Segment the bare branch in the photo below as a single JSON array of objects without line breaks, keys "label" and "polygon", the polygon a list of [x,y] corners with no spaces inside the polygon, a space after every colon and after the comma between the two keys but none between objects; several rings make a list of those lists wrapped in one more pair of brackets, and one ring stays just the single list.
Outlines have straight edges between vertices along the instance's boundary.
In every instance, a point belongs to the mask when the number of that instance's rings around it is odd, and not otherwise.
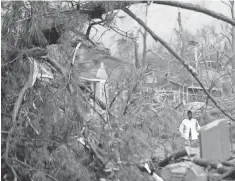
[{"label": "bare branch", "polygon": [[72,71],[75,61],[75,59],[77,51],[81,45],[81,42],[79,42],[76,47],[74,51],[73,58],[71,64],[71,66],[69,72],[69,80],[71,80],[71,75]]},{"label": "bare branch", "polygon": [[144,31],[143,33],[142,29],[137,30],[143,35],[144,35]]},{"label": "bare branch", "polygon": [[3,65],[0,65],[3,67],[8,65],[12,63],[22,57],[22,54],[18,56],[9,62]]},{"label": "bare branch", "polygon": [[182,45],[181,50],[181,56],[184,57],[185,57],[186,48],[184,47],[186,47],[185,44],[185,40],[183,28],[182,24],[181,13],[182,12],[178,11],[178,19],[177,19],[179,27],[179,33],[181,40]]},{"label": "bare branch", "polygon": [[159,0],[157,1],[153,1],[154,4],[158,4],[170,6],[177,7],[184,9],[191,10],[205,14],[206,14],[217,19],[224,21],[234,26],[235,26],[235,20],[224,15],[211,10],[205,8],[198,5],[190,4],[192,3],[187,3],[176,1],[163,1]]},{"label": "bare branch", "polygon": [[129,35],[129,33],[122,30],[116,27],[113,27],[104,25],[104,27],[108,28],[112,30],[120,35],[124,37],[130,38],[132,40],[136,39],[134,38],[136,37],[131,37],[133,36]]},{"label": "bare branch", "polygon": [[[141,19],[137,18],[135,14],[132,13],[129,9],[125,8],[122,10],[131,17],[141,25],[153,38],[157,43],[159,41],[174,57],[178,59],[181,64],[185,67],[196,80],[202,88],[205,93],[211,100],[218,109],[226,116],[232,120],[235,121],[235,119],[229,115],[221,108],[210,94],[205,88],[203,84],[201,82],[197,76],[197,75],[194,69],[189,65],[188,64],[186,60],[185,60],[173,50],[174,49],[170,47],[168,43],[163,40],[163,39],[158,36],[147,26],[146,25]],[[156,2],[158,2],[157,0]]]},{"label": "bare branch", "polygon": [[102,119],[105,124],[106,122],[106,121],[102,115],[96,110],[94,106],[93,106],[86,100],[84,96],[83,96],[87,103],[88,104],[89,104],[94,111],[96,113],[97,113],[98,116]]},{"label": "bare branch", "polygon": [[160,55],[156,52],[151,51],[153,50],[149,50],[146,52],[150,52],[155,55],[162,59],[162,60],[167,61],[166,59],[165,59]]},{"label": "bare branch", "polygon": [[110,29],[108,29],[104,31],[100,36],[97,41],[98,43],[101,38],[102,40],[103,35],[107,32],[111,30]]},{"label": "bare branch", "polygon": [[231,4],[228,3],[222,0],[221,1],[222,3],[226,5],[231,9],[232,8]]},{"label": "bare branch", "polygon": [[111,109],[113,104],[117,98],[120,94],[122,90],[120,88],[119,90],[116,95],[115,95],[110,103],[109,108],[110,109]]},{"label": "bare branch", "polygon": [[234,8],[234,4],[235,4],[234,0],[229,0],[231,6],[230,10],[231,10],[232,19],[235,19],[235,18],[234,15],[235,17],[234,10],[235,12]]},{"label": "bare branch", "polygon": [[232,41],[231,40],[228,36],[223,33],[221,33],[222,36],[227,39],[230,45],[232,45]]},{"label": "bare branch", "polygon": [[86,36],[89,40],[89,37],[92,26],[103,23],[105,21],[103,20],[100,21],[91,23],[88,28],[86,32]]}]

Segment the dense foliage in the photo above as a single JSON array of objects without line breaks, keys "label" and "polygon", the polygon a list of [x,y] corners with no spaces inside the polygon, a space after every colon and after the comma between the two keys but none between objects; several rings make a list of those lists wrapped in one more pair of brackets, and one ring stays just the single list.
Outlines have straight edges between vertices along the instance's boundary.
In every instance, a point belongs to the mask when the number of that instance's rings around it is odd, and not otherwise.
[{"label": "dense foliage", "polygon": [[[79,82],[79,74],[91,68],[79,62],[82,58],[109,54],[106,49],[102,49],[87,36],[87,22],[94,18],[101,18],[99,13],[92,7],[100,7],[108,11],[114,7],[123,3],[111,3],[91,2],[87,7],[94,12],[88,15],[75,10],[71,7],[78,5],[68,2],[64,3],[37,1],[12,1],[10,2],[2,2],[2,46],[1,113],[2,140],[1,144],[2,156],[2,180],[39,180],[43,181],[56,180],[66,181],[91,180],[97,180],[104,178],[112,180],[132,181],[151,180],[151,176],[141,171],[138,167],[144,161],[153,158],[166,156],[181,149],[181,142],[176,133],[179,122],[182,118],[183,112],[174,109],[175,105],[170,100],[164,101],[162,96],[157,101],[153,92],[145,92],[142,86],[146,74],[150,71],[147,66],[137,69],[129,67],[124,70],[123,82],[115,82],[119,90],[128,89],[127,99],[119,103],[120,99],[115,100],[115,104],[119,104],[121,108],[114,114],[114,108],[103,109],[102,114],[89,114],[91,106],[89,102],[93,95],[86,86]],[[53,79],[46,79],[39,76],[35,78],[36,72],[35,65],[47,68],[46,72],[52,72]],[[108,17],[105,17],[104,24],[110,26],[115,13]],[[74,62],[75,47],[81,42],[81,48],[85,52],[79,51]],[[79,138],[84,138],[88,148],[82,144]]]}]

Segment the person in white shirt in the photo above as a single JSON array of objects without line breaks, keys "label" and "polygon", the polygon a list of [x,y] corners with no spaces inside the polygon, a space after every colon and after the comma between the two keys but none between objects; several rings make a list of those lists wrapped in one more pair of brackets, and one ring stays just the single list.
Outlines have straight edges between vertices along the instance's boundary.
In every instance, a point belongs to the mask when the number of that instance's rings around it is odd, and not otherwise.
[{"label": "person in white shirt", "polygon": [[197,141],[198,139],[198,131],[200,128],[200,126],[197,120],[193,118],[192,117],[192,111],[189,110],[187,113],[188,119],[184,119],[180,125],[179,130],[182,136],[185,140],[185,141],[191,145],[190,143],[193,141]]}]

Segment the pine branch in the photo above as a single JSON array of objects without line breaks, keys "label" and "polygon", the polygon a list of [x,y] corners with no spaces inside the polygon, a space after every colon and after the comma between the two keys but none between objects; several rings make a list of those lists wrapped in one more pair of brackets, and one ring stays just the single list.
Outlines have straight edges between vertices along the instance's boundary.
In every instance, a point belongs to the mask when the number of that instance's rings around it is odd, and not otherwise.
[{"label": "pine branch", "polygon": [[[44,173],[42,174],[44,174],[48,177],[55,181],[58,181],[55,177],[44,172],[35,168],[34,168],[28,164],[19,160],[15,159],[11,159],[14,161],[18,163],[23,165],[24,166],[25,166],[35,171],[39,171]],[[14,181],[16,181],[15,179]]]},{"label": "pine branch", "polygon": [[[129,9],[125,8],[122,10],[131,17],[143,27],[152,37],[156,42],[160,42],[175,58],[179,60],[179,61],[190,73],[196,80],[202,88],[205,93],[219,110],[227,117],[231,119],[233,121],[235,121],[235,119],[228,114],[219,106],[215,100],[206,89],[197,76],[197,75],[194,69],[188,64],[186,60],[185,60],[179,55],[176,52],[172,47],[170,47],[168,43],[154,33],[141,19],[137,18],[135,14],[130,11]],[[157,0],[156,2],[158,2]]]},{"label": "pine branch", "polygon": [[12,141],[12,137],[16,127],[17,116],[22,102],[23,100],[24,95],[26,92],[30,87],[33,80],[32,81],[33,77],[34,65],[31,61],[30,66],[30,72],[28,78],[28,79],[25,83],[23,88],[21,89],[17,99],[14,105],[14,107],[12,115],[12,125],[7,138],[6,144],[6,148],[5,152],[4,157],[6,164],[9,164],[8,155],[10,151],[10,142]]},{"label": "pine branch", "polygon": [[55,60],[53,59],[48,55],[44,57],[40,57],[42,58],[46,58],[44,59],[52,66],[62,75],[65,77],[66,75],[64,68]]},{"label": "pine branch", "polygon": [[[55,60],[53,59],[48,55],[40,58],[43,58],[51,65],[65,78],[66,78],[66,72],[62,66]],[[100,100],[96,98],[95,97],[95,96],[91,94],[91,91],[85,86],[79,83],[79,88],[84,89],[90,93],[90,97],[93,101],[97,101],[98,102],[100,107],[104,110],[106,110],[106,105]],[[69,92],[73,91],[71,90],[71,86],[70,85],[66,87],[69,89]],[[113,115],[109,112],[108,111],[109,115],[113,117]]]}]

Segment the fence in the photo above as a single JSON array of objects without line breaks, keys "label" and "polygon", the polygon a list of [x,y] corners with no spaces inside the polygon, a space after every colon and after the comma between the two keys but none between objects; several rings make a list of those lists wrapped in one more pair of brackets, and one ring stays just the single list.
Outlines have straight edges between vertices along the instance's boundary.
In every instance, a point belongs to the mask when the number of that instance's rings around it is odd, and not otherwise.
[{"label": "fence", "polygon": [[158,90],[157,92],[156,90],[155,98],[158,99],[160,98],[158,97],[167,97],[167,98],[176,102],[182,102],[184,100],[188,102],[195,102],[193,101],[204,102],[206,99],[206,95],[205,95],[202,93],[196,93],[177,91],[173,90],[169,91],[162,90]]}]

